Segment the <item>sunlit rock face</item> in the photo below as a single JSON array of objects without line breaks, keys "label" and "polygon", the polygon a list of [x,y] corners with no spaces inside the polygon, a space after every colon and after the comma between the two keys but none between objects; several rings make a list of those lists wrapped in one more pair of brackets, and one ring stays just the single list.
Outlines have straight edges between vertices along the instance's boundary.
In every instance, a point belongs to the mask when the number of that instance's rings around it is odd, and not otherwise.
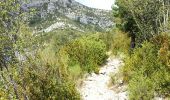
[{"label": "sunlit rock face", "polygon": [[91,24],[99,26],[101,28],[105,29],[110,28],[114,26],[114,24],[111,18],[111,12],[106,10],[96,9],[90,8],[83,5],[79,3],[74,0],[29,0],[25,6],[24,7],[32,8],[33,7],[39,10],[38,14],[42,17],[40,18],[48,18],[49,14],[51,17],[51,15],[57,17],[59,14],[65,16],[70,19],[73,20],[77,21],[83,24]]}]

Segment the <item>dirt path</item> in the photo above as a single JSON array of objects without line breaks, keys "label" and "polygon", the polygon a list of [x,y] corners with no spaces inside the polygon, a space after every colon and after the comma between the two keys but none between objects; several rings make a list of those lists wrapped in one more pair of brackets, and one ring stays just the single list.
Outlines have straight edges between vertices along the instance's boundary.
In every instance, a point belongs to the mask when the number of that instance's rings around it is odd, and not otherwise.
[{"label": "dirt path", "polygon": [[[113,58],[115,59],[109,58],[107,64],[100,69],[99,74],[92,73],[91,75],[87,76],[83,82],[82,87],[81,85],[79,92],[80,90],[81,95],[83,100],[127,100],[127,95],[126,91],[124,92],[118,92],[114,91],[114,89],[108,87],[108,85],[111,79],[110,74],[115,73],[117,73],[122,63],[123,62],[119,59]],[[115,88],[120,88],[118,87],[117,87]]]}]

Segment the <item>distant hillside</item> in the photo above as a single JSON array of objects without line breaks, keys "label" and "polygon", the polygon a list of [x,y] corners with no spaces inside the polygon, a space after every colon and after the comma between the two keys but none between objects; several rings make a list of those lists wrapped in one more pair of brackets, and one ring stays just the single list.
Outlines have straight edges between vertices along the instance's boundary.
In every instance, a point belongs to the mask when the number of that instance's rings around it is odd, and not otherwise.
[{"label": "distant hillside", "polygon": [[105,31],[111,29],[114,25],[111,15],[111,12],[107,10],[103,10],[91,8],[85,6],[73,0],[30,0],[25,4],[22,6],[29,8],[36,8],[36,13],[35,15],[31,17],[30,24],[30,25],[36,29],[36,32],[40,32],[44,31],[45,32],[49,32],[56,29],[61,29],[70,28],[82,32],[90,30],[91,31],[93,30],[98,31]]}]

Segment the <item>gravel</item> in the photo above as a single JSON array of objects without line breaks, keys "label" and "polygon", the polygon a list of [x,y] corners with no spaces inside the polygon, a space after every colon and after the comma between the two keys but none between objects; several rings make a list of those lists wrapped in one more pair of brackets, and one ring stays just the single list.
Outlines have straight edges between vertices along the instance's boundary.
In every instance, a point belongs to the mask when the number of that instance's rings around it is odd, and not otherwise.
[{"label": "gravel", "polygon": [[122,61],[120,59],[116,58],[112,59],[114,58],[109,58],[107,64],[100,69],[99,74],[92,73],[92,74],[87,76],[83,82],[83,83],[79,90],[82,98],[84,100],[127,100],[127,92],[125,91],[118,92],[118,93],[112,89],[108,87],[108,85],[110,81],[111,78],[110,75],[111,74],[117,73],[122,63]]}]

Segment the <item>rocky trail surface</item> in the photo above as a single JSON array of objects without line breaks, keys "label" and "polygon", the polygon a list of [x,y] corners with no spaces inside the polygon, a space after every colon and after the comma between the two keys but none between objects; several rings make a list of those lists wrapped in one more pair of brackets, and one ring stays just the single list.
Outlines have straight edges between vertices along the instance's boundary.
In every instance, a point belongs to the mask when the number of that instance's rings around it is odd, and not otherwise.
[{"label": "rocky trail surface", "polygon": [[[115,86],[109,87],[109,86],[111,79],[111,74],[113,74],[117,73],[122,64],[123,64],[121,60],[117,58],[109,58],[107,61],[106,65],[100,68],[99,74],[92,73],[92,74],[87,76],[82,83],[79,90],[81,94],[83,100],[127,100],[127,94],[126,90],[121,90],[119,89],[123,87],[124,86]],[[119,90],[120,90],[120,91],[116,91]]]}]

